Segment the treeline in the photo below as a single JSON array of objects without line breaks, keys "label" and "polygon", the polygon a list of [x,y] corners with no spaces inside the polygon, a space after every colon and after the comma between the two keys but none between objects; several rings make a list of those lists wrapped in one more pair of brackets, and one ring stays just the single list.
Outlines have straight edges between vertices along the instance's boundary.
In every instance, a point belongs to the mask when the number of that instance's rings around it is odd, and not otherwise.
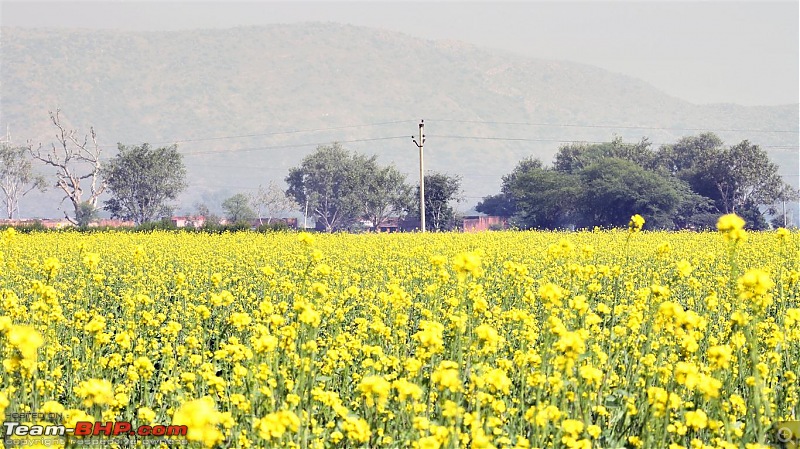
[{"label": "treeline", "polygon": [[[132,222],[136,231],[157,227],[163,229],[172,226],[162,217],[171,217],[175,209],[173,203],[188,186],[186,167],[176,145],[155,148],[146,143],[135,145],[118,144],[115,156],[105,160],[94,129],[81,138],[76,131],[64,126],[59,109],[49,114],[56,131],[56,141],[47,146],[13,146],[6,142],[0,145],[0,187],[6,207],[5,215],[10,219],[19,214],[19,201],[33,190],[45,191],[49,184],[34,169],[35,163],[53,171],[55,181],[51,186],[63,193],[59,206],[65,220],[80,229],[94,229],[100,211],[105,210],[115,219]],[[222,202],[226,224],[204,204],[196,204],[190,214],[192,221],[205,223],[201,229],[206,231],[250,229],[253,222],[265,218],[268,230],[273,218],[283,218],[286,214],[301,212],[327,231],[376,229],[390,218],[420,222],[419,187],[408,184],[405,176],[393,166],[382,166],[372,157],[352,153],[337,144],[320,146],[297,167],[290,169],[285,180],[289,189],[283,190],[272,182],[251,194],[237,193]],[[456,226],[455,213],[451,203],[459,201],[460,177],[432,172],[426,176],[426,227],[431,230],[449,230]]]},{"label": "treeline", "polygon": [[[744,218],[751,229],[765,229],[771,225],[786,226],[785,203],[798,199],[798,192],[784,182],[765,151],[747,140],[728,147],[714,133],[705,133],[655,148],[646,138],[637,143],[625,143],[619,138],[600,144],[568,144],[559,148],[550,166],[535,158],[522,159],[510,174],[503,176],[501,192],[484,198],[476,207],[479,212],[508,218],[511,225],[523,229],[567,229],[601,227],[624,227],[633,213],[646,216],[648,229],[704,229],[713,227],[719,214],[735,213]],[[47,182],[32,169],[35,162],[54,171],[55,184],[49,184],[62,192],[63,217],[79,228],[88,228],[102,209],[110,213],[111,217],[133,222],[138,230],[154,226],[169,227],[161,218],[171,216],[175,208],[172,203],[187,187],[187,171],[176,145],[154,148],[146,144],[128,146],[119,143],[117,153],[110,159],[102,158],[94,130],[80,139],[75,131],[63,127],[58,111],[49,115],[57,131],[57,141],[48,147],[15,147],[0,144],[0,190],[4,196],[8,219],[18,212],[20,199],[32,191],[46,189]],[[195,205],[194,217],[203,217],[209,231],[251,227],[253,220],[265,217],[268,226],[272,219],[298,212],[315,221],[319,229],[328,231],[378,229],[386,225],[413,230],[421,222],[419,202],[420,185],[411,183],[392,165],[382,166],[375,157],[354,153],[335,143],[321,146],[288,171],[285,191],[273,182],[251,194],[236,193],[221,204],[230,225],[222,225],[205,204]],[[424,177],[425,221],[427,230],[453,230],[459,225],[453,204],[461,200],[461,177],[432,171]]]},{"label": "treeline", "polygon": [[523,229],[551,229],[625,226],[632,214],[640,214],[648,218],[646,226],[652,229],[705,229],[713,227],[720,214],[735,213],[743,217],[752,229],[768,229],[767,215],[772,215],[774,226],[784,226],[786,222],[785,212],[776,207],[777,203],[797,199],[797,192],[781,179],[777,165],[772,163],[764,150],[746,140],[728,148],[713,132],[682,138],[677,143],[654,148],[646,138],[635,144],[626,144],[618,137],[611,142],[596,144],[571,144],[560,147],[550,167],[537,159],[525,159],[509,174],[503,177],[500,193],[484,198],[476,208],[480,212],[511,217],[511,224]]},{"label": "treeline", "polygon": [[72,232],[91,233],[112,231],[117,232],[134,232],[171,231],[191,233],[220,234],[228,232],[253,231],[261,233],[282,232],[290,232],[296,229],[281,221],[261,225],[254,227],[249,223],[242,221],[233,222],[225,224],[213,221],[208,221],[197,227],[193,226],[178,227],[173,221],[167,218],[156,220],[133,226],[90,226],[64,227],[54,228],[45,226],[40,220],[32,220],[23,224],[12,225],[8,224],[0,224],[0,231],[11,228],[20,233],[26,234],[36,232]]}]

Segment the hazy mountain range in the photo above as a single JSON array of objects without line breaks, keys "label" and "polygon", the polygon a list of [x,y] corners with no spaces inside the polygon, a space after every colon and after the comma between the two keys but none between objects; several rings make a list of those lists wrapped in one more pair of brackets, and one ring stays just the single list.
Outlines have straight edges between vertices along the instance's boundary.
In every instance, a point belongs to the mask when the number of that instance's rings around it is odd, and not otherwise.
[{"label": "hazy mountain range", "polygon": [[[747,107],[730,104],[698,105],[670,96],[637,79],[573,62],[535,59],[455,42],[431,41],[383,30],[326,23],[310,23],[195,31],[153,32],[4,28],[0,32],[0,126],[8,127],[13,143],[52,143],[55,130],[47,113],[60,107],[67,124],[85,134],[93,125],[110,158],[118,143],[178,144],[189,170],[190,186],[177,211],[188,211],[199,200],[216,210],[224,198],[238,192],[247,192],[271,180],[282,182],[290,167],[295,165],[319,143],[338,141],[351,150],[378,155],[383,163],[393,162],[415,182],[418,178],[418,151],[410,137],[418,132],[418,119],[425,119],[425,169],[462,175],[466,210],[485,195],[496,193],[502,177],[524,156],[535,155],[548,162],[562,141],[607,141],[617,135],[634,142],[647,135],[653,143],[671,143],[681,136],[714,130],[730,145],[746,138],[765,147],[790,183],[798,186],[798,105]],[[56,216],[58,197],[54,192],[24,198],[23,216]]]}]

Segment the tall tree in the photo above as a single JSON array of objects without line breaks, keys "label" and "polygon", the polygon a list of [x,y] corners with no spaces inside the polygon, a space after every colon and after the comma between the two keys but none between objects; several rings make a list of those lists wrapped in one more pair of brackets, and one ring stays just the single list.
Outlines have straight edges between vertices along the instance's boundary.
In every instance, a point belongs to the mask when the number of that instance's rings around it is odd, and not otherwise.
[{"label": "tall tree", "polygon": [[317,221],[323,225],[328,232],[348,227],[362,214],[364,194],[370,169],[374,166],[375,157],[370,158],[350,152],[337,143],[329,146],[319,146],[314,153],[304,158],[299,167],[291,168],[286,179],[288,186],[286,194],[301,206],[301,212],[307,207],[314,215]]},{"label": "tall tree", "polygon": [[413,203],[413,188],[406,184],[406,176],[401,173],[393,166],[382,167],[376,167],[367,180],[368,184],[365,192],[363,217],[371,222],[373,229],[377,229],[387,218],[393,215],[401,215],[410,208]]},{"label": "tall tree", "polygon": [[228,198],[222,203],[222,207],[226,214],[227,219],[232,222],[250,221],[256,218],[256,214],[250,205],[250,200],[246,194],[238,193]]},{"label": "tall tree", "polygon": [[28,149],[24,147],[14,147],[5,143],[0,146],[0,188],[3,194],[7,218],[12,219],[15,213],[19,214],[19,200],[33,190],[46,191],[46,183],[43,176],[34,173],[31,161],[28,157]]},{"label": "tall tree", "polygon": [[[107,185],[105,181],[101,179],[101,149],[97,142],[95,130],[91,127],[89,135],[84,136],[82,140],[78,138],[76,130],[69,130],[61,123],[60,108],[54,112],[49,113],[52,122],[58,131],[56,137],[58,142],[51,144],[51,149],[46,152],[41,144],[35,149],[32,144],[27,148],[32,157],[56,169],[56,187],[62,189],[65,195],[60,203],[69,200],[73,207],[72,215],[64,211],[65,218],[74,224],[78,224],[78,216],[82,214],[83,203],[85,202],[93,208],[97,207],[98,198],[104,191]],[[82,184],[87,179],[89,183],[89,198],[84,200],[84,188]]]},{"label": "tall tree", "polygon": [[739,213],[754,217],[748,222],[751,226],[757,223],[767,226],[758,207],[771,205],[779,200],[786,186],[778,174],[778,166],[770,161],[768,154],[762,149],[746,140],[730,148],[725,148],[721,139],[712,133],[705,133],[698,136],[684,137],[675,144],[662,146],[658,152],[659,165],[666,168],[676,176],[687,182],[694,192],[713,200],[716,208],[721,213]]},{"label": "tall tree", "polygon": [[778,173],[778,166],[771,162],[766,152],[758,146],[746,140],[722,152],[722,156],[711,162],[709,167],[714,184],[717,189],[722,210],[726,213],[734,213],[740,208],[749,203],[756,205],[770,205],[777,201],[784,183]]},{"label": "tall tree", "polygon": [[103,170],[112,198],[105,202],[105,209],[111,212],[113,217],[132,220],[137,224],[147,222],[169,211],[168,202],[175,199],[186,187],[186,170],[182,161],[182,156],[175,145],[153,149],[145,142],[144,144],[132,146],[118,145],[118,154],[106,164]]},{"label": "tall tree", "polygon": [[[451,203],[460,201],[461,187],[461,180],[460,176],[452,176],[447,174],[435,172],[424,176],[425,192],[425,208],[426,226],[427,230],[436,231],[450,230],[456,228],[455,217],[455,211]],[[412,215],[418,220],[420,216],[419,204],[417,204]],[[416,187],[416,197],[419,198],[419,186]]]}]

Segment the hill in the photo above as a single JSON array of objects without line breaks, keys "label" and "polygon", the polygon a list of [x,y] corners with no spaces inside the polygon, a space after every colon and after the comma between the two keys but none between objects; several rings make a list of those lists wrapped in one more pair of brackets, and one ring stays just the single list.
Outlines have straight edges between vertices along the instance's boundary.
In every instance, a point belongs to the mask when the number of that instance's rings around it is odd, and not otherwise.
[{"label": "hill", "polygon": [[[410,137],[417,132],[419,118],[426,119],[426,169],[463,175],[466,208],[499,189],[500,178],[523,157],[534,154],[548,162],[562,141],[609,141],[615,134],[632,141],[647,136],[654,143],[667,143],[702,130],[714,130],[729,144],[746,138],[765,147],[793,185],[798,186],[798,105],[747,107],[729,104],[697,105],[672,97],[637,79],[572,62],[534,59],[454,42],[432,41],[375,29],[328,23],[303,24],[169,32],[144,32],[3,28],[0,33],[0,126],[8,125],[14,142],[52,142],[54,131],[46,113],[60,107],[69,124],[84,133],[93,125],[110,157],[118,143],[178,143],[188,167],[191,187],[181,200],[180,212],[201,201],[216,209],[224,198],[236,192],[250,190],[271,180],[279,181],[317,144],[336,140],[355,151],[378,155],[383,163],[393,162],[413,180],[417,180],[417,151]],[[55,216],[54,192],[23,201],[23,215]]]}]

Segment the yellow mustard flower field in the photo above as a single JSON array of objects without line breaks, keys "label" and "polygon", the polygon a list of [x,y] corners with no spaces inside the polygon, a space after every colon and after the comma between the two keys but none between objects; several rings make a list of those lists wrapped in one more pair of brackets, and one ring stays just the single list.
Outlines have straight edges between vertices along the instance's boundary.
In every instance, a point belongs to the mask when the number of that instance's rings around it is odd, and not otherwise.
[{"label": "yellow mustard flower field", "polygon": [[[785,231],[746,233],[737,217],[722,217],[718,232],[638,232],[642,225],[633,219],[629,230],[572,232],[490,232],[471,234],[233,234],[77,232],[19,234],[7,229],[0,236],[0,421],[12,412],[58,413],[67,427],[81,421],[187,425],[190,447],[399,448],[766,448],[775,423],[800,415],[800,233]],[[62,445],[77,447],[77,437],[66,436]]]}]

